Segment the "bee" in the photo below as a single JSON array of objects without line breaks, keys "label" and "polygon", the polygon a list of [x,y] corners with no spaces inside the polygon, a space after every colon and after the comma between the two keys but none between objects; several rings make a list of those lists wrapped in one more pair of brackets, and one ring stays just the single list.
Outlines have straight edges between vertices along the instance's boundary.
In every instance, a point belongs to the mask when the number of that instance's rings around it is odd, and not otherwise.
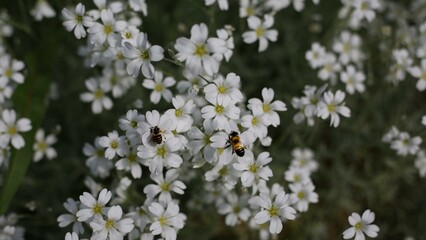
[{"label": "bee", "polygon": [[163,139],[160,128],[157,126],[153,127],[152,127],[150,131],[152,133],[152,137],[151,140],[157,144],[161,144],[163,141]]},{"label": "bee", "polygon": [[244,147],[245,146],[241,143],[239,134],[236,132],[234,131],[229,134],[228,139],[229,146],[232,146],[232,150],[233,154],[235,152],[237,156],[242,157],[243,157],[245,153]]}]

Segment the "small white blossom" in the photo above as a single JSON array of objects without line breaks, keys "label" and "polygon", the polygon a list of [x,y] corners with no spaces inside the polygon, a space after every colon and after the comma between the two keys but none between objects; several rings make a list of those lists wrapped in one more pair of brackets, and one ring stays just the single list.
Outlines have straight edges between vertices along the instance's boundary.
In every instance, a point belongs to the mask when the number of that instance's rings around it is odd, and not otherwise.
[{"label": "small white blossom", "polygon": [[171,202],[167,203],[166,210],[160,203],[153,202],[149,207],[149,211],[152,213],[154,220],[149,229],[153,235],[161,235],[167,240],[176,240],[177,236],[176,229],[182,229],[184,225],[184,222],[186,218],[185,215],[179,213],[179,206],[175,203]]},{"label": "small white blossom", "polygon": [[237,171],[242,171],[241,180],[243,186],[248,187],[252,186],[256,182],[261,178],[267,181],[271,177],[273,176],[272,170],[266,164],[270,163],[273,160],[268,152],[263,152],[259,154],[255,161],[252,151],[246,151],[245,156],[238,158],[238,163],[234,163],[233,166]]},{"label": "small white blossom", "polygon": [[95,218],[90,224],[94,232],[91,240],[102,240],[106,239],[113,240],[122,240],[124,236],[128,233],[134,228],[133,219],[127,218],[121,219],[123,214],[121,206],[113,206],[108,210],[107,217],[107,221],[102,218]]},{"label": "small white blossom", "polygon": [[105,84],[101,84],[100,81],[93,78],[91,78],[87,80],[86,79],[85,84],[87,88],[90,92],[83,93],[80,95],[80,99],[85,102],[92,102],[91,109],[92,107],[92,112],[96,114],[101,113],[104,108],[108,110],[112,108],[113,104],[113,103],[110,97],[106,94],[110,89]]},{"label": "small white blossom", "polygon": [[411,138],[408,132],[400,132],[396,138],[391,142],[391,148],[395,150],[395,152],[396,150],[398,155],[405,156],[409,154],[411,155],[415,155],[419,149],[419,146],[422,142],[422,138],[418,136]]},{"label": "small white blossom", "polygon": [[71,32],[74,28],[74,34],[77,39],[83,38],[86,36],[86,32],[84,28],[85,27],[89,27],[93,25],[93,21],[90,17],[85,15],[85,6],[81,3],[80,3],[76,6],[75,11],[75,13],[65,8],[62,11],[65,20],[63,23],[67,31]]},{"label": "small white blossom", "polygon": [[144,188],[144,192],[148,198],[152,199],[159,194],[159,201],[162,202],[167,203],[172,201],[171,192],[174,192],[181,195],[184,194],[184,190],[186,189],[186,185],[181,181],[176,179],[179,177],[179,172],[175,169],[171,169],[166,172],[165,177],[163,177],[163,174],[154,175],[156,174],[151,174],[150,178],[158,184],[149,184]]},{"label": "small white blossom", "polygon": [[362,218],[358,213],[353,213],[348,217],[349,223],[353,226],[343,232],[343,238],[346,239],[350,239],[354,237],[355,237],[356,240],[366,239],[365,238],[364,234],[368,236],[369,237],[374,238],[378,236],[379,228],[376,224],[372,224],[375,218],[375,214],[368,209],[362,214]]},{"label": "small white blossom", "polygon": [[94,199],[96,198],[91,194],[87,192],[84,192],[79,198],[81,203],[81,207],[82,207],[76,214],[78,221],[83,222],[92,218],[93,217],[97,218],[101,218],[102,214],[106,214],[108,209],[107,209],[105,205],[110,201],[112,194],[111,192],[106,189],[103,189],[99,194],[98,199]]},{"label": "small white blossom", "polygon": [[318,110],[318,116],[322,118],[323,119],[327,119],[330,115],[331,117],[330,126],[336,127],[340,124],[340,119],[339,114],[345,117],[350,117],[350,110],[348,107],[344,106],[344,103],[345,93],[339,90],[336,90],[338,91],[334,94],[330,91],[325,92],[324,95],[324,100],[319,103]]},{"label": "small white blossom", "polygon": [[59,223],[59,227],[65,227],[72,223],[73,223],[72,230],[74,232],[78,234],[80,233],[84,233],[84,228],[82,224],[82,223],[77,220],[77,211],[78,213],[80,203],[70,198],[68,198],[66,202],[63,205],[65,208],[70,214],[63,214],[58,217],[57,220]]},{"label": "small white blossom", "polygon": [[249,44],[253,43],[258,40],[259,42],[259,46],[258,51],[261,52],[265,51],[268,46],[268,40],[272,42],[277,41],[278,31],[274,29],[270,29],[274,23],[274,19],[272,15],[264,15],[264,22],[259,18],[255,16],[252,16],[247,19],[248,24],[251,31],[244,32],[242,36],[244,42]]},{"label": "small white blossom", "polygon": [[175,79],[172,77],[167,77],[163,79],[163,73],[159,71],[155,71],[154,76],[154,80],[150,79],[144,79],[143,84],[142,84],[145,88],[153,90],[150,96],[150,101],[155,104],[157,104],[160,100],[162,96],[168,103],[172,100],[173,94],[168,88],[172,86],[176,83]]},{"label": "small white blossom", "polygon": [[25,141],[23,137],[18,133],[23,132],[29,132],[32,128],[31,121],[26,118],[22,118],[17,120],[16,112],[13,110],[4,109],[2,113],[2,118],[0,121],[0,141],[6,145],[10,142],[15,149],[19,149],[25,146]]},{"label": "small white blossom", "polygon": [[106,148],[105,153],[105,157],[109,159],[113,159],[116,155],[120,156],[124,156],[125,148],[125,143],[124,136],[119,136],[117,131],[113,131],[113,132],[108,133],[108,136],[103,136],[99,138],[99,145],[105,148]]},{"label": "small white blossom", "polygon": [[363,82],[365,81],[365,75],[362,71],[357,71],[353,65],[349,65],[348,67],[347,65],[346,71],[342,71],[340,75],[340,78],[342,82],[346,84],[346,91],[350,94],[356,93],[354,92],[357,91],[362,94],[365,90],[365,86]]},{"label": "small white blossom", "polygon": [[40,161],[43,157],[45,154],[48,160],[50,160],[56,157],[57,155],[56,151],[52,146],[57,140],[55,135],[51,134],[45,137],[45,133],[43,129],[39,129],[36,133],[35,138],[35,142],[33,146],[34,152],[33,161],[36,162]]},{"label": "small white blossom", "polygon": [[36,4],[30,12],[33,17],[34,17],[36,21],[40,21],[44,18],[42,17],[49,18],[55,17],[56,13],[46,0],[37,0]]}]

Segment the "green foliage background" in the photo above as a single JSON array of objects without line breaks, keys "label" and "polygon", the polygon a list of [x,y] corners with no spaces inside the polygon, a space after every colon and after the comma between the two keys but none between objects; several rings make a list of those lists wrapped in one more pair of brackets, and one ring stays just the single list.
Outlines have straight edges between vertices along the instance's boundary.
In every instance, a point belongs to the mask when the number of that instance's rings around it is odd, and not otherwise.
[{"label": "green foliage background", "polygon": [[[318,41],[330,49],[333,37],[341,31],[343,24],[336,18],[340,0],[323,0],[318,7],[307,1],[307,8],[301,13],[297,13],[291,7],[279,12],[275,17],[275,27],[279,32],[278,41],[271,44],[265,53],[257,53],[257,44],[249,45],[242,43],[241,33],[247,29],[245,19],[238,18],[238,5],[236,1],[230,0],[230,11],[222,12],[215,7],[205,7],[202,0],[157,0],[148,2],[149,15],[143,18],[142,30],[148,33],[151,42],[172,50],[176,38],[189,35],[189,28],[196,23],[207,23],[211,35],[225,24],[232,24],[236,29],[234,54],[229,63],[222,63],[221,73],[234,72],[242,77],[242,91],[249,97],[260,97],[261,89],[266,86],[275,89],[276,98],[284,101],[290,110],[280,114],[282,123],[275,131],[269,131],[274,143],[266,150],[271,152],[274,177],[271,181],[283,182],[283,175],[291,159],[291,150],[295,147],[307,147],[313,150],[320,165],[319,171],[312,176],[319,196],[319,203],[311,205],[308,212],[300,215],[296,221],[285,223],[280,239],[341,239],[341,234],[349,225],[347,218],[352,212],[361,212],[369,208],[377,214],[375,223],[381,227],[378,239],[402,239],[408,235],[423,240],[425,235],[426,206],[425,179],[420,178],[414,166],[413,157],[399,157],[381,139],[383,135],[393,125],[417,135],[425,136],[425,128],[420,125],[420,117],[425,114],[426,95],[415,89],[415,81],[409,78],[396,87],[384,81],[391,59],[390,49],[378,50],[381,41],[394,41],[395,47],[400,45],[396,37],[391,38],[364,28],[360,32],[364,42],[363,47],[366,54],[367,92],[346,97],[346,103],[352,111],[351,118],[342,120],[338,129],[330,128],[327,121],[317,121],[314,127],[293,124],[292,118],[295,112],[290,105],[291,97],[300,96],[306,83],[319,86],[323,84],[316,76],[316,71],[310,69],[304,55],[313,41]],[[0,8],[6,8],[16,29],[14,35],[5,42],[9,51],[15,58],[25,60],[27,72],[26,83],[17,90],[19,101],[25,88],[38,89],[38,78],[57,83],[59,98],[40,105],[21,101],[16,108],[29,107],[36,111],[45,112],[42,125],[49,133],[57,123],[61,125],[62,131],[56,146],[58,153],[57,159],[36,164],[32,163],[8,211],[22,214],[21,224],[26,228],[26,239],[61,240],[68,229],[62,229],[57,226],[56,217],[65,212],[62,203],[69,197],[76,199],[85,189],[83,179],[88,174],[82,149],[85,142],[93,142],[94,138],[118,128],[117,119],[129,109],[135,97],[144,99],[144,111],[155,109],[164,110],[171,106],[163,103],[159,106],[149,105],[149,93],[141,87],[140,83],[125,96],[114,103],[113,109],[98,115],[91,114],[90,105],[79,101],[79,94],[85,90],[84,80],[100,72],[100,69],[88,69],[83,66],[83,59],[77,55],[77,50],[86,40],[76,40],[72,33],[66,32],[59,17],[35,23],[28,13],[34,2],[24,0],[0,2]],[[226,227],[222,218],[211,205],[200,212],[190,212],[184,207],[183,211],[189,216],[186,226],[177,236],[181,239],[257,239],[257,234],[243,225],[234,228]],[[182,79],[179,67],[163,62],[157,66],[178,80]],[[50,1],[59,16],[63,7],[76,5],[78,1]],[[25,206],[31,200],[37,205],[36,210],[31,211]],[[198,187],[194,185],[188,186],[187,197]],[[88,9],[94,5],[88,1],[82,1]],[[42,88],[34,97],[44,95]],[[406,7],[406,1],[395,1]],[[142,195],[142,187],[134,189]]]}]

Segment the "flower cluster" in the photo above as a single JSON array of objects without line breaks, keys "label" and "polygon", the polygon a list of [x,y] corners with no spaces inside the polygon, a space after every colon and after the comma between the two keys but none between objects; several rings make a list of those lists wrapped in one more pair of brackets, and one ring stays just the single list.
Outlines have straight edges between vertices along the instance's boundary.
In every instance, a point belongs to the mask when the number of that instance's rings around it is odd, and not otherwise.
[{"label": "flower cluster", "polygon": [[25,231],[23,227],[17,225],[18,218],[19,218],[16,214],[12,213],[6,216],[0,216],[0,239],[11,240],[23,240]]}]

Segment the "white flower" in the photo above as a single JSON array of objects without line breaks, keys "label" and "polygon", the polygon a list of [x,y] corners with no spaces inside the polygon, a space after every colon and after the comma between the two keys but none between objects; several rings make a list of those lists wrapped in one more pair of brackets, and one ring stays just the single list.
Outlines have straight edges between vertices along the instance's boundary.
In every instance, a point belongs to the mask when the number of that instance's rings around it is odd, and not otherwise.
[{"label": "white flower", "polygon": [[408,69],[409,72],[413,77],[418,78],[417,85],[416,83],[416,88],[420,91],[424,91],[426,88],[426,59],[422,59],[421,64],[421,68],[417,66],[413,67]]},{"label": "white flower", "polygon": [[85,143],[83,150],[84,155],[88,157],[86,161],[86,167],[87,165],[90,169],[92,175],[97,177],[104,178],[108,177],[113,166],[113,162],[105,157],[105,152],[104,147],[100,146],[99,143],[99,138],[96,138],[94,142],[94,146],[88,143]]},{"label": "white flower", "polygon": [[157,175],[163,172],[163,166],[175,168],[179,168],[183,161],[182,157],[175,152],[181,149],[181,141],[177,138],[173,137],[168,139],[161,144],[157,144],[153,147],[149,147],[141,145],[137,148],[139,157],[146,160],[149,167],[150,172]]},{"label": "white flower", "polygon": [[99,145],[105,148],[107,148],[105,151],[105,157],[109,159],[113,159],[116,155],[120,156],[124,156],[125,148],[125,141],[124,136],[119,136],[117,131],[113,131],[113,132],[108,133],[108,136],[103,136],[99,138]]},{"label": "white flower", "polygon": [[218,53],[214,54],[214,58],[215,56],[220,62],[224,57],[227,62],[228,62],[233,54],[234,44],[234,39],[232,33],[235,29],[232,26],[228,25],[224,25],[226,26],[222,29],[218,29],[217,32],[216,30],[218,38],[224,40],[226,43],[226,49],[224,53]]},{"label": "white flower", "polygon": [[83,93],[80,95],[80,99],[85,102],[92,102],[91,108],[93,113],[97,114],[102,112],[103,108],[107,109],[107,110],[112,108],[113,104],[112,100],[110,98],[106,93],[110,90],[105,84],[101,84],[98,80],[91,78],[87,80],[86,79],[85,84],[87,88],[90,92]]},{"label": "white flower", "polygon": [[20,71],[24,69],[25,65],[22,61],[15,60],[10,58],[10,56],[6,55],[0,58],[0,82],[5,85],[11,81],[9,80],[13,80],[17,83],[20,84],[24,83],[24,77],[22,73]]},{"label": "white flower", "polygon": [[240,77],[234,73],[228,73],[225,80],[222,75],[218,75],[218,77],[213,80],[212,83],[205,86],[204,90],[205,94],[205,98],[210,102],[218,101],[219,102],[239,102],[243,100],[243,96],[240,90],[239,91],[240,85]]},{"label": "white flower", "polygon": [[270,29],[274,23],[274,19],[272,15],[264,15],[264,22],[259,18],[255,16],[249,17],[247,21],[250,29],[253,31],[248,31],[243,33],[243,41],[249,44],[253,43],[259,39],[259,46],[258,51],[260,52],[265,51],[268,46],[268,40],[272,42],[277,41],[278,31],[274,29]]},{"label": "white flower", "polygon": [[46,0],[37,0],[37,1],[34,7],[30,12],[33,17],[34,17],[36,21],[40,21],[44,18],[43,17],[47,18],[51,18],[55,16],[56,14],[54,10],[49,4]]},{"label": "white flower", "polygon": [[336,78],[336,74],[340,71],[341,67],[339,63],[337,61],[335,55],[331,53],[327,53],[326,55],[325,53],[322,63],[323,63],[322,67],[318,73],[318,77],[322,80],[324,81],[326,80],[330,80],[332,84],[335,84]]},{"label": "white flower", "polygon": [[421,151],[418,151],[415,161],[415,166],[418,170],[421,177],[426,177],[426,154],[424,150],[419,150]]},{"label": "white flower", "polygon": [[415,155],[419,149],[419,146],[422,142],[422,138],[418,136],[411,138],[409,134],[406,132],[400,132],[396,138],[391,142],[391,148],[395,150],[396,150],[398,155],[405,156],[409,154],[411,155]]},{"label": "white flower", "polygon": [[205,5],[208,6],[212,5],[217,1],[219,6],[220,10],[228,10],[229,7],[228,0],[204,0],[205,1]]},{"label": "white flower", "polygon": [[227,200],[220,205],[219,204],[218,210],[221,215],[226,215],[225,220],[225,224],[229,226],[235,226],[238,222],[240,220],[246,222],[249,218],[251,214],[250,210],[247,208],[248,204],[248,199],[246,195],[240,196],[240,197],[236,194],[234,192],[230,192],[232,193],[226,195],[225,199]]},{"label": "white flower", "polygon": [[231,166],[231,164],[225,165],[223,164],[219,161],[211,170],[207,171],[204,175],[207,182],[217,181],[228,190],[232,190],[235,186],[237,183],[241,173]]},{"label": "white flower", "polygon": [[352,13],[352,17],[358,20],[362,20],[363,18],[367,19],[370,23],[375,18],[376,14],[374,10],[381,8],[379,0],[354,0],[352,3],[355,8],[354,12]]},{"label": "white flower", "polygon": [[58,217],[57,220],[59,223],[59,227],[65,227],[72,223],[73,223],[72,231],[78,234],[80,233],[84,233],[84,228],[81,222],[78,221],[76,215],[79,209],[78,205],[80,205],[80,203],[70,198],[68,198],[66,202],[63,205],[67,211],[72,214],[63,214]]},{"label": "white flower", "polygon": [[90,39],[91,43],[98,45],[102,45],[107,41],[110,46],[115,46],[117,39],[116,34],[121,32],[125,28],[127,24],[125,21],[117,21],[114,19],[113,12],[109,9],[103,9],[101,12],[101,19],[103,24],[97,23],[99,22],[94,22],[87,31],[90,33]]},{"label": "white flower", "polygon": [[363,82],[365,81],[365,77],[364,73],[360,71],[356,71],[355,67],[353,65],[349,65],[348,67],[347,65],[346,71],[341,72],[340,77],[341,81],[345,83],[346,85],[346,90],[349,94],[353,94],[356,91],[363,93],[365,90],[365,86]]},{"label": "white flower", "polygon": [[176,55],[177,60],[186,62],[186,69],[195,74],[201,74],[204,70],[208,76],[212,76],[219,71],[219,61],[214,58],[209,54],[221,53],[225,53],[228,49],[224,40],[219,38],[208,38],[208,29],[205,23],[200,23],[192,26],[191,31],[191,37],[190,39],[183,37],[177,39],[174,47],[178,52]]},{"label": "white flower", "polygon": [[305,148],[294,148],[292,152],[293,160],[292,158],[291,165],[292,167],[299,168],[303,169],[310,173],[311,172],[316,171],[318,168],[318,164],[315,160],[314,158],[314,154],[311,149]]},{"label": "white flower", "polygon": [[311,48],[310,50],[306,52],[305,56],[306,60],[308,60],[311,67],[315,69],[323,65],[324,63],[324,58],[326,54],[325,48],[317,42],[313,42],[315,43],[312,43]]},{"label": "white flower", "polygon": [[95,218],[90,224],[94,231],[93,235],[91,239],[94,240],[103,240],[107,239],[112,240],[122,240],[124,235],[132,231],[134,227],[133,223],[133,219],[129,218],[121,219],[123,214],[121,206],[114,206],[109,209],[108,213],[108,217],[107,221],[102,218]]},{"label": "white flower", "polygon": [[92,26],[93,24],[91,17],[85,16],[85,6],[81,3],[80,3],[76,6],[75,13],[72,12],[65,8],[62,11],[65,20],[63,23],[67,31],[71,32],[74,28],[74,34],[77,39],[83,38],[86,36],[86,32],[83,26],[88,27]]},{"label": "white flower", "polygon": [[194,139],[187,144],[187,147],[190,151],[191,155],[197,155],[202,149],[203,151],[203,157],[207,162],[211,163],[216,160],[217,160],[218,155],[217,157],[216,149],[211,146],[212,142],[209,138],[213,135],[214,129],[214,128],[210,123],[209,125],[207,121],[203,123],[204,128],[203,131],[196,127],[195,126],[190,129],[188,133],[188,137],[192,139]]},{"label": "white flower", "polygon": [[171,193],[172,191],[180,195],[184,194],[184,189],[186,189],[186,185],[181,181],[177,180],[179,176],[179,172],[175,169],[171,169],[166,172],[165,177],[161,174],[156,175],[151,173],[150,178],[158,184],[149,184],[144,188],[144,192],[149,199],[153,199],[159,193],[159,201],[165,203],[171,202],[172,200]]},{"label": "white flower", "polygon": [[339,90],[336,90],[338,91],[334,94],[330,91],[325,92],[324,95],[324,100],[320,102],[319,106],[318,107],[318,116],[322,118],[323,119],[327,119],[330,115],[331,117],[330,126],[336,127],[340,124],[340,119],[339,114],[345,117],[350,117],[350,110],[348,107],[344,106],[343,102],[345,97],[345,93]]},{"label": "white flower", "polygon": [[150,101],[155,104],[157,104],[160,100],[162,96],[167,102],[170,102],[173,96],[172,92],[168,89],[166,88],[173,86],[176,82],[174,78],[172,77],[167,77],[163,79],[163,73],[160,71],[155,71],[154,76],[154,80],[150,79],[144,79],[143,84],[142,84],[145,88],[153,90],[150,96]]},{"label": "white flower", "polygon": [[389,142],[389,143],[394,140],[399,136],[400,132],[395,126],[392,126],[390,130],[382,137],[382,141],[385,142]]},{"label": "white flower", "polygon": [[148,42],[147,33],[140,32],[137,37],[135,46],[129,42],[123,42],[123,53],[125,57],[131,59],[127,66],[127,70],[128,74],[132,74],[136,78],[141,70],[143,76],[150,79],[154,77],[155,68],[150,62],[156,62],[161,61],[164,57],[164,49],[157,45],[150,46]]},{"label": "white flower", "polygon": [[176,132],[179,133],[187,132],[191,127],[193,123],[193,119],[190,114],[194,111],[195,107],[195,105],[192,99],[188,99],[186,102],[184,98],[180,96],[177,96],[172,99],[172,103],[175,108],[176,109],[170,109],[165,112],[175,124],[176,128]]},{"label": "white flower", "polygon": [[133,150],[128,150],[124,152],[124,157],[118,160],[115,165],[118,170],[123,170],[132,172],[131,173],[133,178],[138,179],[136,178],[141,178],[142,174],[142,169],[140,164],[144,163],[142,159],[137,155],[136,149],[131,149]]},{"label": "white flower", "polygon": [[73,232],[72,233],[68,232],[67,234],[66,232],[65,239],[66,240],[79,240],[79,237],[77,233]]},{"label": "white flower", "polygon": [[378,236],[379,228],[376,224],[372,224],[375,218],[375,214],[368,209],[362,214],[362,218],[358,213],[353,213],[348,217],[349,223],[353,226],[343,232],[343,238],[346,239],[350,239],[354,237],[355,237],[355,240],[361,240],[365,239],[365,238],[364,234],[368,236],[369,237],[374,238]]},{"label": "white flower", "polygon": [[295,167],[291,167],[284,173],[284,177],[286,181],[294,183],[307,183],[311,181],[310,176],[309,178],[310,173],[307,169],[303,168]]},{"label": "white flower", "polygon": [[307,212],[309,203],[317,203],[318,201],[318,194],[314,192],[315,188],[315,187],[311,182],[305,183],[305,184],[301,183],[290,184],[289,187],[291,189],[292,193],[290,197],[290,200],[297,210],[297,211],[302,212]]},{"label": "white flower", "polygon": [[56,135],[51,134],[45,137],[45,133],[43,129],[39,129],[36,133],[35,138],[35,142],[33,146],[33,148],[35,152],[33,156],[33,161],[36,162],[40,161],[43,157],[45,154],[48,160],[55,158],[57,154],[55,150],[51,145],[53,145],[57,140],[55,136]]},{"label": "white flower", "polygon": [[104,206],[110,201],[112,194],[112,193],[106,189],[103,189],[99,194],[97,201],[94,196],[88,192],[84,192],[82,196],[81,194],[79,198],[80,200],[82,209],[78,211],[76,215],[78,219],[78,221],[83,222],[90,219],[90,218],[94,216],[96,218],[101,218],[102,214],[106,214],[108,209]]},{"label": "white flower", "polygon": [[[136,26],[132,25],[128,25],[125,29],[121,31],[122,42],[123,46],[125,42],[129,42],[132,46],[137,45],[137,39],[139,36],[140,31]],[[124,51],[123,54],[124,56]],[[144,35],[143,37],[145,37]]]},{"label": "white flower", "polygon": [[186,218],[185,215],[179,213],[179,206],[175,203],[171,202],[167,203],[166,210],[160,203],[153,202],[149,207],[149,211],[152,213],[154,220],[149,229],[153,235],[157,235],[161,234],[166,240],[176,240],[177,236],[176,229],[182,229],[184,225],[184,222]]},{"label": "white flower", "polygon": [[0,140],[7,145],[10,141],[15,149],[19,149],[25,146],[25,142],[23,137],[18,133],[23,132],[29,132],[32,128],[31,121],[26,118],[16,119],[16,112],[13,110],[4,109],[2,113],[2,118],[0,121]]},{"label": "white flower", "polygon": [[145,0],[129,0],[129,5],[133,11],[138,12],[142,12],[144,16],[147,16],[148,12],[147,11],[147,5]]},{"label": "white flower", "polygon": [[244,128],[248,128],[248,131],[250,131],[254,133],[254,135],[260,139],[262,139],[266,137],[268,132],[267,127],[268,126],[270,122],[267,116],[265,115],[244,115],[241,120],[241,124]]},{"label": "white flower", "polygon": [[243,172],[241,176],[241,181],[243,186],[248,187],[252,186],[256,182],[261,178],[267,181],[271,177],[273,176],[272,170],[266,164],[270,163],[273,159],[268,155],[271,155],[267,152],[260,153],[255,162],[253,154],[251,151],[246,151],[245,156],[238,158],[238,163],[234,163],[233,166],[236,170]]},{"label": "white flower", "polygon": [[339,61],[344,65],[348,64],[351,61],[355,63],[357,63],[363,58],[362,53],[360,50],[361,43],[362,41],[360,37],[356,34],[351,34],[351,33],[347,31],[343,31],[340,36],[340,39],[336,41],[333,45],[333,50],[337,53],[339,53]]},{"label": "white flower", "polygon": [[139,125],[143,122],[144,122],[145,118],[143,115],[138,114],[138,112],[135,108],[134,110],[130,110],[126,113],[126,117],[124,118],[120,118],[119,121],[119,126],[121,130],[126,131],[126,136],[128,137],[136,134],[137,136],[137,129]]},{"label": "white flower", "polygon": [[282,230],[283,226],[281,220],[294,220],[296,212],[293,208],[289,206],[289,195],[284,192],[285,191],[280,191],[275,197],[274,201],[268,196],[262,193],[254,198],[254,203],[261,207],[261,211],[255,215],[255,220],[256,224],[263,224],[270,221],[269,228],[270,233],[275,234],[279,234]]},{"label": "white flower", "polygon": [[396,62],[396,64],[391,67],[391,71],[395,74],[395,77],[397,81],[402,81],[405,79],[407,70],[410,69],[413,62],[413,60],[410,56],[409,52],[405,49],[396,49],[392,51],[392,54]]},{"label": "white flower", "polygon": [[248,103],[249,103],[247,107],[253,111],[253,115],[256,116],[262,115],[266,116],[267,124],[275,127],[280,124],[280,118],[277,111],[287,111],[286,104],[279,100],[273,101],[274,95],[274,90],[271,88],[262,88],[262,94],[263,102],[259,99],[255,98],[249,99]]},{"label": "white flower", "polygon": [[202,116],[206,121],[210,121],[214,128],[218,130],[224,130],[227,132],[231,132],[231,124],[230,120],[238,120],[240,113],[240,108],[236,107],[234,102],[230,101],[224,101],[222,102],[217,99],[210,99],[213,101],[208,101],[213,105],[207,105],[201,109]]},{"label": "white flower", "polygon": [[[260,9],[255,5],[258,3],[258,0],[240,0],[240,5],[239,14],[240,18],[243,18],[257,15],[257,12],[258,14]],[[267,5],[269,1],[268,1],[264,4]]]}]

